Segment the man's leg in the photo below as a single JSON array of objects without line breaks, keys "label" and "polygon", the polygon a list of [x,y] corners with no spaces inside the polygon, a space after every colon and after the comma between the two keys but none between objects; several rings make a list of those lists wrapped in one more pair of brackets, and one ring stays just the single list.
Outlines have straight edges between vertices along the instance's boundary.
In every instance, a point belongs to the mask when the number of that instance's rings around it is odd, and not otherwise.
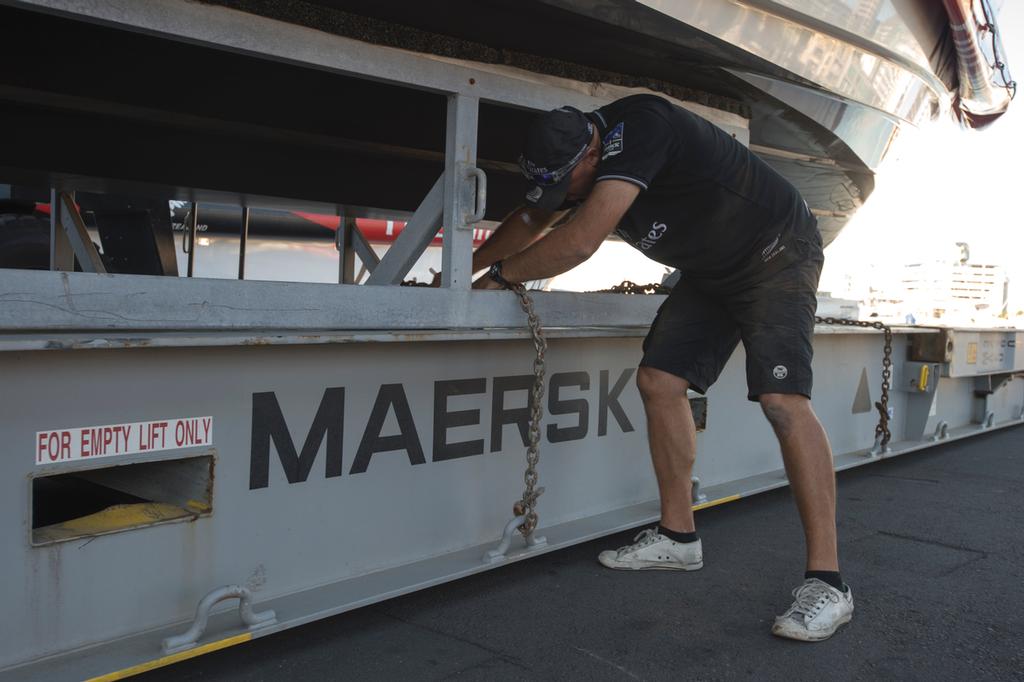
[{"label": "man's leg", "polygon": [[831,451],[827,437],[811,406],[809,399],[802,395],[790,394],[761,394],[759,401],[780,442],[786,471],[804,527],[807,549],[805,582],[794,591],[795,601],[784,614],[776,618],[771,632],[777,636],[806,641],[819,641],[829,638],[840,627],[851,620],[854,608],[852,591],[841,582],[838,569],[836,521],[836,490]]},{"label": "man's leg", "polygon": [[602,552],[597,559],[608,568],[635,570],[650,569],[699,570],[703,565],[702,545],[695,532],[691,498],[691,474],[695,458],[696,444],[695,424],[687,397],[688,381],[669,373],[646,365],[638,369],[637,383],[646,411],[651,457],[659,488],[661,508],[661,524],[655,529],[644,530],[634,538],[633,543],[619,549]]},{"label": "man's leg", "polygon": [[690,387],[702,392],[712,385],[739,341],[739,330],[733,318],[721,305],[684,280],[677,285],[661,307],[643,346],[644,356],[637,374],[637,385],[645,407],[651,456],[658,483],[661,508],[661,524],[638,534],[631,545],[600,553],[599,561],[608,568],[697,570],[703,566],[702,544],[695,532],[691,495],[691,477],[696,451],[696,429],[686,393]]},{"label": "man's leg", "polygon": [[687,395],[688,381],[662,370],[643,366],[638,369],[637,384],[645,408],[651,457],[659,488],[662,526],[680,532],[691,532],[695,530],[691,497],[691,476],[696,454],[696,430]]},{"label": "man's leg", "polygon": [[763,394],[759,398],[764,413],[773,427],[780,444],[785,467],[803,525],[806,541],[808,571],[838,571],[836,517],[836,491],[832,455],[827,435],[812,408],[810,400],[804,396],[792,394]]}]

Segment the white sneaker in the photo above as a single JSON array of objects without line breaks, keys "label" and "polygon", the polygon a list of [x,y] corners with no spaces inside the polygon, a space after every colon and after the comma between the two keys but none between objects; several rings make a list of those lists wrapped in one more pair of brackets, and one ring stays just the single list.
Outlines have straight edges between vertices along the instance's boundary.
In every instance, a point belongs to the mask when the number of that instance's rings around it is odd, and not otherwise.
[{"label": "white sneaker", "polygon": [[776,618],[771,631],[773,635],[804,641],[820,641],[830,638],[840,626],[850,621],[854,609],[852,591],[848,587],[845,593],[818,579],[810,578],[793,591],[794,603],[784,614]]},{"label": "white sneaker", "polygon": [[658,533],[656,527],[642,531],[636,536],[633,543],[618,549],[601,552],[598,558],[600,563],[609,568],[628,570],[680,570],[693,571],[703,567],[702,547],[700,539],[690,543],[682,543],[676,542]]}]

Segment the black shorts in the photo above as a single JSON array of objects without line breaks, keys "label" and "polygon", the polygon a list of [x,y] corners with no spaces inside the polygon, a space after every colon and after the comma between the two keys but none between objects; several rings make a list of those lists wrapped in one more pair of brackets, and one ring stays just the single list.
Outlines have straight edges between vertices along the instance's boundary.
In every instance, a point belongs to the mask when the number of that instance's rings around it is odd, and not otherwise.
[{"label": "black shorts", "polygon": [[773,393],[811,395],[814,321],[817,303],[816,292],[823,262],[821,241],[815,230],[813,236],[794,239],[785,265],[772,273],[743,282],[732,281],[720,286],[713,280],[681,279],[661,306],[643,345],[644,354],[640,365],[662,370],[685,379],[693,390],[703,393],[714,383],[738,344],[742,340],[746,353],[746,369],[749,400],[755,401],[763,394]]}]

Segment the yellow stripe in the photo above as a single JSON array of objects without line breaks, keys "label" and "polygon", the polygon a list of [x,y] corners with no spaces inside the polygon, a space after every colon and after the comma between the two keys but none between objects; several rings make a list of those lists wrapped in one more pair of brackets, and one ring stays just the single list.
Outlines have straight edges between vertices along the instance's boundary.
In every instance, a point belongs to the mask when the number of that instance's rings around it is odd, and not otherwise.
[{"label": "yellow stripe", "polygon": [[695,505],[693,508],[694,511],[703,509],[734,501],[741,499],[741,495],[733,495]]},{"label": "yellow stripe", "polygon": [[86,682],[112,682],[116,680],[120,680],[152,670],[218,650],[224,649],[234,645],[250,641],[252,637],[252,633],[246,633],[230,637],[167,656],[111,673],[88,679]]},{"label": "yellow stripe", "polygon": [[[245,633],[174,654],[108,674],[88,679],[84,682],[111,682],[124,679],[141,673],[232,646],[252,640],[252,633]],[[693,507],[694,511],[711,507],[741,499],[741,495],[732,495],[699,504]]]}]

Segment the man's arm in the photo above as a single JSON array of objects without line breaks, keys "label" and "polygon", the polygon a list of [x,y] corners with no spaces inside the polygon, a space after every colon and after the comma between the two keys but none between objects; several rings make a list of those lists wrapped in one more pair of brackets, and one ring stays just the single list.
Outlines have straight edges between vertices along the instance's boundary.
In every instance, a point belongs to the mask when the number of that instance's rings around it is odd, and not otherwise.
[{"label": "man's arm", "polygon": [[510,213],[502,222],[491,236],[473,254],[472,265],[474,273],[487,268],[495,262],[518,253],[539,239],[544,229],[561,216],[563,212],[551,212],[535,207],[521,206]]},{"label": "man's arm", "polygon": [[[490,267],[493,263],[521,251],[539,239],[546,228],[555,222],[563,215],[564,211],[551,212],[535,207],[523,205],[510,212],[497,227],[494,232],[474,253],[472,259],[472,272],[475,273]],[[437,272],[431,286],[440,287],[441,273]]]},{"label": "man's arm", "polygon": [[[502,263],[502,277],[511,282],[521,282],[551,277],[567,271],[589,259],[618,224],[640,191],[640,187],[632,183],[618,180],[605,180],[598,183],[570,221],[540,239],[523,251],[505,258]],[[474,284],[474,288],[498,288],[486,275]]]}]

